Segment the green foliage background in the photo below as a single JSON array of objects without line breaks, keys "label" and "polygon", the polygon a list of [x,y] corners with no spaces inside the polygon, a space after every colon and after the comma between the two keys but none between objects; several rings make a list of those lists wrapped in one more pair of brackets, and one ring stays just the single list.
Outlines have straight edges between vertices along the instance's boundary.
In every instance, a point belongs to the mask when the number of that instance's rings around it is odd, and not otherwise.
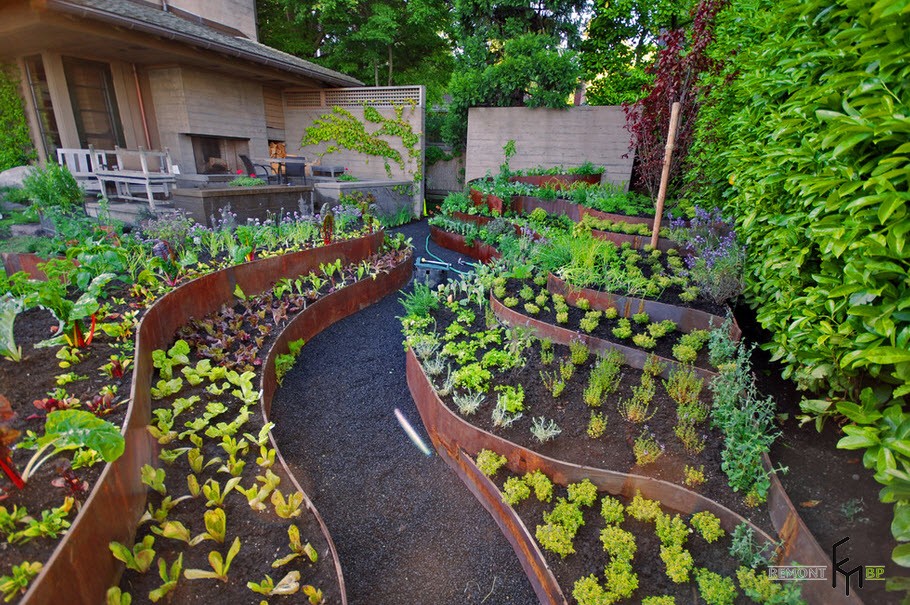
[{"label": "green foliage background", "polygon": [[36,157],[29,134],[28,126],[21,97],[19,93],[19,81],[17,72],[13,66],[0,64],[0,171],[26,164]]},{"label": "green foliage background", "polygon": [[[910,191],[910,63],[906,36],[910,28],[910,1],[860,0],[737,0],[721,13],[712,54],[727,63],[704,102],[689,180],[689,197],[702,205],[720,204],[734,218],[749,246],[748,295],[762,325],[773,333],[772,351],[801,386],[827,394],[826,398],[804,402],[804,410],[818,419],[836,412],[850,419],[839,447],[865,450],[864,462],[887,487],[883,499],[899,502],[892,531],[899,541],[910,541],[910,416],[904,412],[904,398],[910,391],[910,261],[908,202]],[[904,565],[910,564],[910,544],[895,549],[894,560]]]}]

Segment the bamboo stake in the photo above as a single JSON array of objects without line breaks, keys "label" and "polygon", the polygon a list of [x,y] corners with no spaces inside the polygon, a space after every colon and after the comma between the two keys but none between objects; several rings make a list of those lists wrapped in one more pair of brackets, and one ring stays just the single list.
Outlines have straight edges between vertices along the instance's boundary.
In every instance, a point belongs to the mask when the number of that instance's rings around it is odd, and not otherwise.
[{"label": "bamboo stake", "polygon": [[672,104],[669,127],[659,191],[656,203],[655,216],[652,232],[651,243],[652,248],[656,248],[658,243],[659,233],[666,194],[672,157],[678,125],[680,108],[680,102],[677,101]]}]

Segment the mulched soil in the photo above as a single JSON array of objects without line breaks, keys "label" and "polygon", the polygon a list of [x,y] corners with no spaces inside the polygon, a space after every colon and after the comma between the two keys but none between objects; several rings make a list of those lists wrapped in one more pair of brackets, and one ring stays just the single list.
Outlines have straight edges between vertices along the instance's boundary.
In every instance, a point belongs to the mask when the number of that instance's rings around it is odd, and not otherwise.
[{"label": "mulched soil", "polygon": [[[340,555],[350,605],[437,605],[495,603],[529,604],[538,602],[511,548],[493,520],[440,457],[426,457],[411,444],[393,416],[397,407],[429,444],[408,389],[404,371],[405,360],[399,324],[395,317],[404,313],[394,294],[325,330],[305,345],[295,367],[289,371],[273,402],[274,433],[285,458],[326,521]],[[415,241],[417,258],[425,255],[426,222],[408,225],[400,230]],[[430,244],[431,251],[462,268],[457,256]]]},{"label": "mulched soil", "polygon": [[[885,565],[887,576],[908,577],[910,573],[891,561],[891,551],[897,544],[891,535],[890,526],[893,516],[893,506],[881,503],[877,497],[882,486],[874,480],[872,471],[862,466],[862,451],[837,450],[837,441],[845,435],[835,423],[828,421],[820,434],[816,431],[814,421],[799,427],[799,402],[804,394],[797,391],[793,382],[781,378],[781,365],[771,361],[768,353],[756,347],[752,355],[754,369],[758,377],[758,387],[764,394],[773,396],[786,419],[782,425],[782,435],[771,448],[770,456],[774,464],[789,467],[789,472],[777,475],[805,523],[830,558],[831,545],[847,536],[851,541],[838,548],[838,557],[850,556],[849,569],[858,565]],[[886,592],[884,582],[865,582],[860,590],[854,578],[851,594],[855,589],[866,604],[897,604],[901,602],[900,593]],[[753,311],[741,306],[736,309],[737,320],[744,331],[744,337],[753,342],[767,342],[771,337],[756,324]]]},{"label": "mulched soil", "polygon": [[[633,342],[632,337],[636,334],[642,333],[647,334],[647,324],[641,325],[631,321],[632,334],[629,338],[620,340],[612,334],[612,329],[618,326],[620,317],[611,320],[601,315],[597,328],[592,332],[586,334],[605,340],[614,342],[632,348],[655,354],[666,359],[674,360],[672,348],[684,334],[676,330],[656,339],[656,346],[649,350],[641,348]],[[539,313],[530,317],[556,326],[583,332],[580,327],[580,322],[587,312],[569,304],[568,317],[568,323],[560,324],[556,322],[556,315],[551,296],[546,306],[541,308]],[[508,295],[519,299],[519,304],[511,310],[527,315],[524,306],[525,301],[517,294],[525,284],[534,289],[535,295],[546,290],[546,286],[536,286],[532,280],[526,280],[508,279],[506,287]],[[717,371],[708,363],[708,350],[706,344],[699,352],[694,365],[706,369]]]},{"label": "mulched soil", "polygon": [[[660,557],[660,541],[655,532],[655,524],[637,520],[627,514],[621,528],[635,534],[637,550],[632,563],[634,572],[638,574],[639,587],[630,599],[625,599],[616,603],[640,603],[646,596],[672,595],[678,605],[697,605],[704,602],[699,595],[693,575],[686,584],[675,584],[667,577],[664,564]],[[573,542],[574,553],[564,559],[548,550],[541,548],[548,565],[556,578],[569,604],[578,603],[571,595],[575,581],[592,574],[604,585],[604,567],[609,561],[609,556],[604,550],[599,535],[606,525],[600,515],[600,497],[592,507],[583,509],[585,524],[579,529]],[[730,542],[728,534],[713,544],[708,543],[696,532],[692,532],[685,546],[694,559],[694,567],[703,567],[721,575],[735,579],[735,573],[740,564],[728,554]],[[551,511],[558,497],[567,497],[567,489],[555,485],[551,503],[541,503],[532,495],[513,507],[533,537],[537,526],[543,524],[543,513]],[[741,594],[734,602],[738,605],[754,603]],[[501,470],[495,477],[501,490],[506,476]],[[614,496],[626,506],[632,501],[621,496]],[[682,518],[688,523],[689,515],[682,514]],[[671,510],[664,508],[664,513],[675,514]]]}]

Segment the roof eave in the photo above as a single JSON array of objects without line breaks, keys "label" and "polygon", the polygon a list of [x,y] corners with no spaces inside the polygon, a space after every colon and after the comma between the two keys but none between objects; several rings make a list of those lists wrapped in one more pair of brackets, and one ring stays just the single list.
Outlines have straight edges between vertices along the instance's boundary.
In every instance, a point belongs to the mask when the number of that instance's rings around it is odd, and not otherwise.
[{"label": "roof eave", "polygon": [[114,14],[84,6],[72,4],[63,0],[46,0],[43,6],[49,9],[76,16],[96,20],[163,37],[175,41],[215,51],[291,73],[340,86],[363,86],[362,82],[354,78],[342,74],[332,75],[316,70],[312,70],[275,59],[270,58],[222,44],[121,15]]}]

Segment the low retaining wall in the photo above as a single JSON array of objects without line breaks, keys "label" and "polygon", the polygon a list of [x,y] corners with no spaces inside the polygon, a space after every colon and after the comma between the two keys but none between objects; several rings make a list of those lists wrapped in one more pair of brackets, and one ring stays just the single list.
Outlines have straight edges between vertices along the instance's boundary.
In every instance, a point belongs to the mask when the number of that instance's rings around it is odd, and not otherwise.
[{"label": "low retaining wall", "polygon": [[[550,273],[548,277],[547,286],[549,293],[563,295],[567,302],[574,304],[578,298],[586,298],[590,303],[592,309],[602,310],[614,306],[622,317],[629,317],[642,311],[647,312],[652,321],[672,320],[677,324],[678,330],[688,333],[697,330],[711,330],[723,325],[725,318],[704,311],[643,299],[595,290],[570,286],[565,281]],[[738,342],[742,333],[734,316],[730,336]]]},{"label": "low retaining wall", "polygon": [[[59,602],[65,594],[67,603],[93,605],[103,602],[108,588],[114,584],[123,566],[109,554],[108,542],[132,543],[139,517],[144,513],[147,490],[141,479],[140,470],[144,464],[156,465],[156,443],[146,429],[151,417],[150,389],[153,375],[152,351],[169,346],[178,328],[194,317],[201,317],[218,310],[224,303],[234,299],[233,293],[238,284],[246,294],[257,294],[269,289],[277,279],[304,274],[338,258],[345,263],[362,259],[378,251],[384,237],[384,232],[331,245],[238,265],[198,278],[171,291],[150,307],[137,328],[131,396],[122,431],[126,441],[125,453],[116,461],[106,465],[77,517],[21,600],[22,605],[40,605]],[[344,586],[339,562],[336,555],[335,564],[340,586]],[[327,533],[326,538],[334,554],[334,545]]]},{"label": "low retaining wall", "polygon": [[396,215],[404,206],[410,208],[413,216],[419,218],[422,213],[422,201],[416,203],[413,191],[416,186],[413,181],[401,180],[392,181],[384,180],[371,180],[367,181],[320,181],[315,183],[314,203],[317,213],[325,203],[337,204],[342,194],[349,195],[358,192],[364,195],[373,195],[379,215],[388,216]]},{"label": "low retaining wall", "polygon": [[485,263],[489,262],[493,259],[500,258],[500,254],[493,246],[477,240],[471,245],[467,245],[464,236],[446,231],[434,226],[430,226],[430,233],[432,241],[440,246]]},{"label": "low retaining wall", "polygon": [[238,222],[245,223],[247,219],[265,220],[272,216],[298,212],[305,214],[311,214],[312,186],[277,185],[273,186],[175,189],[172,196],[174,207],[183,211],[198,223],[212,227],[212,216],[220,220],[222,209],[228,208],[237,215]]}]

